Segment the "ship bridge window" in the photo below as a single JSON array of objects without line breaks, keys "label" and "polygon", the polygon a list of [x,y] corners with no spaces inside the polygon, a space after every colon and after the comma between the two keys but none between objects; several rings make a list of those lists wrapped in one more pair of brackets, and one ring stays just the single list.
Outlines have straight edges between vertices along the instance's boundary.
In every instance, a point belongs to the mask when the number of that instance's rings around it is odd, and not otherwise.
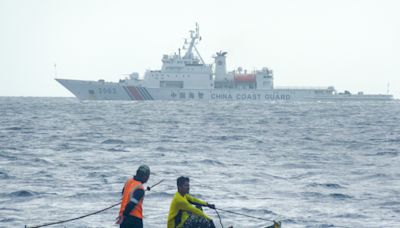
[{"label": "ship bridge window", "polygon": [[183,88],[183,81],[160,81],[160,88]]}]

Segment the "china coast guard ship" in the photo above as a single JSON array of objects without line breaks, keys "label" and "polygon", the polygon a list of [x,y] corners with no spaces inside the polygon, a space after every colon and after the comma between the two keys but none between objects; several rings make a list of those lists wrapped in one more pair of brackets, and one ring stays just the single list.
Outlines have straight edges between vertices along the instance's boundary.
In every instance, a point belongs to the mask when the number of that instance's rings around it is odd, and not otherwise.
[{"label": "china coast guard ship", "polygon": [[197,23],[195,30],[190,30],[190,41],[185,40],[183,49],[187,51],[182,57],[180,49],[178,54],[162,56],[162,70],[149,70],[145,72],[144,77],[140,78],[138,73],[133,73],[118,82],[107,82],[103,80],[92,81],[65,79],[55,79],[81,100],[248,100],[271,101],[285,101],[298,100],[302,101],[313,100],[389,100],[393,99],[391,95],[367,95],[360,92],[356,94],[350,94],[349,92],[339,93],[332,86],[323,88],[274,88],[273,79],[273,71],[267,67],[251,72],[239,68],[228,73],[226,69],[226,52],[217,52],[214,57],[215,65],[205,63],[195,45],[201,40]]}]

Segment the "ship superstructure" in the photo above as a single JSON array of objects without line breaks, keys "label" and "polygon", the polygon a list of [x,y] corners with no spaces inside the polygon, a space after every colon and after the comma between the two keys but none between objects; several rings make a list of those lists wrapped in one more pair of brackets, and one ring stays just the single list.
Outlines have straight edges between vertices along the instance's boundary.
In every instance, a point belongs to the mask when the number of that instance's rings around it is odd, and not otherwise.
[{"label": "ship superstructure", "polygon": [[197,23],[195,30],[190,30],[189,42],[187,38],[182,49],[185,53],[181,55],[181,49],[172,55],[163,55],[161,70],[147,70],[141,79],[138,73],[131,73],[128,77],[117,82],[73,80],[69,79],[55,79],[81,100],[329,100],[388,100],[392,99],[392,95],[365,95],[361,93],[353,95],[349,93],[336,93],[334,87],[308,88],[274,88],[273,79],[273,71],[266,66],[260,70],[248,71],[241,68],[228,72],[226,68],[226,52],[219,51],[213,56],[215,64],[206,64],[196,47],[201,38]]}]

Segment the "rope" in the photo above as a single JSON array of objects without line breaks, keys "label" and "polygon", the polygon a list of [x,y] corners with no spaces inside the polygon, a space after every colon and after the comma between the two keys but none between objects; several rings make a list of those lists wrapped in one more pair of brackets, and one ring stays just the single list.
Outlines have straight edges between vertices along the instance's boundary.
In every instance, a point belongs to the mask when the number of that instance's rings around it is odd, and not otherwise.
[{"label": "rope", "polygon": [[94,212],[78,217],[70,219],[54,222],[41,225],[33,226],[25,226],[25,228],[36,228],[48,226],[58,224],[67,222],[84,218],[92,215],[97,214],[114,207],[120,204],[120,202],[117,203],[112,205],[108,207],[98,211]]},{"label": "rope", "polygon": [[[80,219],[93,215],[97,214],[112,208],[120,204],[122,202],[119,202],[117,203],[105,208],[98,211],[93,212],[82,216],[70,219],[54,222],[44,224],[35,226],[26,226],[25,224],[25,228],[37,228],[42,227],[59,224],[68,222]],[[164,179],[162,179],[162,180],[158,182],[150,187],[147,187],[145,191],[150,191],[151,189],[152,188],[164,181]]]},{"label": "rope", "polygon": [[215,209],[218,210],[234,214],[243,216],[256,219],[267,221],[272,222],[276,222],[273,220],[271,220],[263,218],[252,216],[244,214],[231,211],[218,208]]},{"label": "rope", "polygon": [[224,228],[224,226],[223,226],[221,218],[216,208],[214,209],[219,219],[220,224],[222,228]]},{"label": "rope", "polygon": [[152,190],[150,189],[156,186],[164,181],[164,179],[163,179],[161,180],[155,184],[150,187],[147,187],[146,190],[148,191]]}]

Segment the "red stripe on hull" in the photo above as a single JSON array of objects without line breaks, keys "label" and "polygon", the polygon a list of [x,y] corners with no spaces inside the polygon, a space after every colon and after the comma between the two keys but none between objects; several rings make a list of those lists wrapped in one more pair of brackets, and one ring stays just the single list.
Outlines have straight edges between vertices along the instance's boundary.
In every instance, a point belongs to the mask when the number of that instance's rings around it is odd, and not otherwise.
[{"label": "red stripe on hull", "polygon": [[140,94],[136,88],[136,87],[131,86],[126,88],[128,88],[128,90],[135,99],[136,100],[143,100],[143,98]]}]

